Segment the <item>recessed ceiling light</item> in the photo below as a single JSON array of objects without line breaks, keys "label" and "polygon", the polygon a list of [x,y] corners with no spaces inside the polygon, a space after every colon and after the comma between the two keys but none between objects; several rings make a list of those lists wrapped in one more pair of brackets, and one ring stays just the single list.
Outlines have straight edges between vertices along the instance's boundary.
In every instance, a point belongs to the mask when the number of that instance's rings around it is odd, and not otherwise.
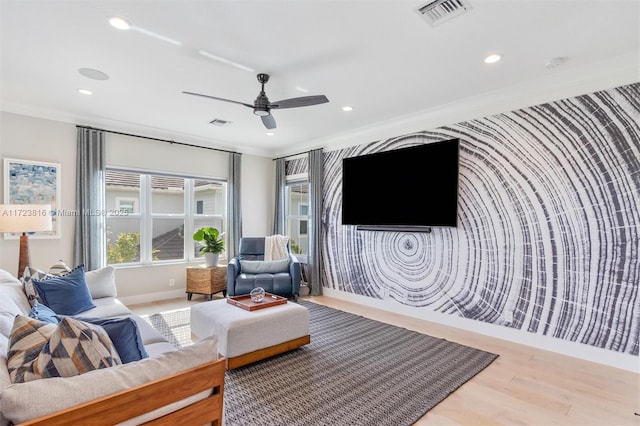
[{"label": "recessed ceiling light", "polygon": [[492,54],[488,56],[484,59],[484,61],[485,63],[490,64],[495,63],[501,60],[501,55],[497,54]]},{"label": "recessed ceiling light", "polygon": [[342,110],[346,112],[349,112],[353,110],[354,109],[350,106],[346,106],[342,107]]},{"label": "recessed ceiling light", "polygon": [[113,17],[109,19],[109,23],[115,28],[122,30],[128,30],[130,29],[155,38],[178,46],[182,45],[182,42],[140,27],[132,25],[131,23],[124,19],[119,17]]},{"label": "recessed ceiling light", "polygon": [[82,76],[95,80],[108,80],[109,76],[105,73],[101,71],[95,69],[87,68],[79,68],[78,71]]},{"label": "recessed ceiling light", "polygon": [[300,86],[296,86],[296,89],[301,92],[306,93],[310,92],[309,91],[309,90]]},{"label": "recessed ceiling light", "polygon": [[267,132],[266,135],[269,136],[274,136],[274,132]]},{"label": "recessed ceiling light", "polygon": [[115,28],[122,30],[127,30],[131,28],[131,26],[129,22],[122,18],[118,17],[113,17],[109,19],[110,26],[111,25]]},{"label": "recessed ceiling light", "polygon": [[79,88],[80,89],[77,89],[78,92],[84,95],[91,95],[93,94],[91,90]]}]

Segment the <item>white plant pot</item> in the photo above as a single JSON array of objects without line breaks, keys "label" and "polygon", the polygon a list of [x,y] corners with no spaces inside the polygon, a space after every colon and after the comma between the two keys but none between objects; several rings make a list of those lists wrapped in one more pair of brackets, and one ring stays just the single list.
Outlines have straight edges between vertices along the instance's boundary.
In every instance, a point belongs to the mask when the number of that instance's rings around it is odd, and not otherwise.
[{"label": "white plant pot", "polygon": [[212,253],[206,252],[208,253],[204,253],[206,267],[211,267],[218,266],[219,254],[220,253]]},{"label": "white plant pot", "polygon": [[300,285],[299,290],[299,296],[300,296],[304,297],[309,295],[310,291],[309,287],[306,285]]}]

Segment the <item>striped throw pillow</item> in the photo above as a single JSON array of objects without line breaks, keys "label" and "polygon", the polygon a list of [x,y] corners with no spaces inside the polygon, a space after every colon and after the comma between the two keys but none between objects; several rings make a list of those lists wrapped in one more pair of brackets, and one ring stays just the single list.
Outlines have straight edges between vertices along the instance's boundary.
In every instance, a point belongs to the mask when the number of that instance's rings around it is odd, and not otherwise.
[{"label": "striped throw pillow", "polygon": [[[48,327],[45,329],[46,333],[39,332],[30,337],[30,345],[22,344],[24,333],[17,332],[15,340],[12,333],[8,357],[9,372],[13,383],[23,382],[50,377],[71,377],[101,368],[105,368],[121,364],[120,357],[105,330],[101,327],[79,321],[70,317],[64,317],[57,326],[52,324],[53,330]],[[45,328],[41,322],[27,317],[17,316],[14,330],[25,329],[25,322],[30,324],[30,328],[37,329]],[[19,360],[26,361],[26,364],[18,366]],[[39,336],[44,341],[36,343]],[[22,351],[23,346],[31,348]],[[21,356],[19,352],[27,352]]]},{"label": "striped throw pillow", "polygon": [[27,266],[23,272],[21,279],[25,293],[31,306],[34,307],[36,301],[43,303],[33,284],[33,279],[42,280],[53,277],[65,275],[72,271],[62,260],[60,260],[50,268],[48,273],[29,266]]},{"label": "striped throw pillow", "polygon": [[53,377],[71,377],[94,370],[122,364],[119,355],[107,333],[102,327],[76,320],[70,317],[64,317],[55,331],[44,346],[34,365],[34,373],[42,378]]},{"label": "striped throw pillow", "polygon": [[61,260],[58,261],[58,262],[51,266],[48,272],[50,275],[59,276],[65,275],[70,272],[71,272],[72,269]]},{"label": "striped throw pillow", "polygon": [[55,324],[47,323],[21,315],[16,315],[14,321],[9,340],[7,355],[7,366],[10,377],[12,383],[19,383],[36,379],[33,375],[32,368],[33,364],[52,334],[56,331],[57,327]]},{"label": "striped throw pillow", "polygon": [[46,272],[27,266],[25,269],[21,278],[21,281],[23,285],[24,291],[31,306],[31,307],[35,307],[36,301],[43,303],[37,292],[34,286],[33,281],[34,279],[41,280],[52,277],[54,276],[46,273]]}]

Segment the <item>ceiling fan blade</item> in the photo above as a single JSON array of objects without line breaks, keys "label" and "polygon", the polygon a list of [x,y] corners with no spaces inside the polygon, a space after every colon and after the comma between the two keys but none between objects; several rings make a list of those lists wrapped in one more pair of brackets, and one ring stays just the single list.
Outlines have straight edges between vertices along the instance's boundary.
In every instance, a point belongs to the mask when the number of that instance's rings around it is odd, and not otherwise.
[{"label": "ceiling fan blade", "polygon": [[281,109],[286,108],[292,108],[309,106],[316,105],[329,102],[329,101],[325,95],[317,95],[313,96],[308,96],[286,99],[270,103],[270,108],[277,108]]},{"label": "ceiling fan blade", "polygon": [[276,122],[274,118],[271,114],[265,116],[261,116],[262,121],[266,128],[269,129],[275,129],[276,127]]},{"label": "ceiling fan blade", "polygon": [[182,93],[211,99],[228,102],[243,105],[254,109],[254,105],[242,102],[226,99],[197,93],[185,91],[182,92]]}]

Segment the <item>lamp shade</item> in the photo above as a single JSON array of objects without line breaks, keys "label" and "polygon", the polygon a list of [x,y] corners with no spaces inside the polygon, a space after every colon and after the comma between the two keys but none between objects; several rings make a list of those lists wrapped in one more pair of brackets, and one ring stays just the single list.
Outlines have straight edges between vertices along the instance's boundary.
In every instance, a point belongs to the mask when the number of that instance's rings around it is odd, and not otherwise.
[{"label": "lamp shade", "polygon": [[51,211],[51,205],[39,204],[4,204],[0,206],[0,232],[7,232],[26,233],[40,231],[48,231],[53,229]]}]

